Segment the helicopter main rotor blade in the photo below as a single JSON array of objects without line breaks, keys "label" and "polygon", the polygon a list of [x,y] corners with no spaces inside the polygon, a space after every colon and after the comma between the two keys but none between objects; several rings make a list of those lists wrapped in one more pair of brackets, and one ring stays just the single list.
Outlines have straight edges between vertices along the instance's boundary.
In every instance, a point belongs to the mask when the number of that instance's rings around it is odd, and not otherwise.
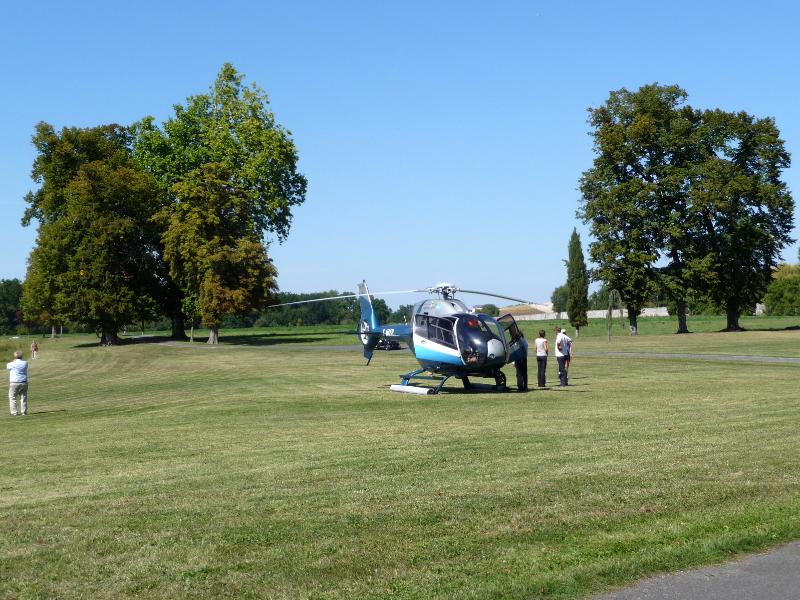
[{"label": "helicopter main rotor blade", "polygon": [[521,304],[533,304],[533,302],[508,296],[480,291],[458,288],[458,292],[475,294],[493,297],[505,299],[510,300],[517,302]]},{"label": "helicopter main rotor blade", "polygon": [[[344,295],[304,300],[268,305],[264,308],[269,308],[317,302],[355,298],[359,297],[359,294],[352,294],[348,295]],[[391,291],[371,293],[368,295],[373,296],[379,296],[397,294],[402,294],[415,293],[417,290],[407,290],[403,291]]]}]

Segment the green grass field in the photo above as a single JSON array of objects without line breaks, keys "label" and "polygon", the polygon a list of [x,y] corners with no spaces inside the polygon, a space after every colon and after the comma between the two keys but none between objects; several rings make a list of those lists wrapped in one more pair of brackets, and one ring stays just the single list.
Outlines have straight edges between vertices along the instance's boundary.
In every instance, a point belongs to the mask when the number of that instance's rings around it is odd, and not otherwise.
[{"label": "green grass field", "polygon": [[[135,343],[111,349],[92,346],[93,335],[41,342],[41,358],[31,364],[30,416],[0,416],[5,461],[0,472],[0,589],[5,598],[249,598],[579,598],[655,573],[721,561],[735,555],[800,537],[800,434],[797,395],[800,365],[647,359],[647,351],[800,356],[797,320],[765,319],[742,323],[751,331],[722,335],[720,319],[689,325],[701,333],[685,336],[666,335],[675,327],[643,320],[637,340],[618,334],[608,343],[602,322],[580,333],[569,387],[521,394],[464,394],[456,382],[438,397],[394,394],[386,388],[417,363],[407,351],[378,353],[368,368],[358,350],[323,348],[354,342],[344,327],[223,332],[222,345]],[[580,351],[638,351],[636,358],[580,355]],[[16,343],[27,353],[28,339],[0,344],[8,358]],[[552,358],[548,380],[557,379]],[[527,336],[540,325],[524,324]]]}]

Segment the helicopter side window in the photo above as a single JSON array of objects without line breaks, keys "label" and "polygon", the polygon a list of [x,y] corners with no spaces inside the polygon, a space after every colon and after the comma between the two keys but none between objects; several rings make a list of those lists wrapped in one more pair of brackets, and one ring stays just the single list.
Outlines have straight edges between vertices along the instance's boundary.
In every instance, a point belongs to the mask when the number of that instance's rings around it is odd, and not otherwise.
[{"label": "helicopter side window", "polygon": [[428,338],[434,341],[453,348],[456,348],[455,339],[453,333],[453,328],[454,322],[448,319],[433,317],[428,317]]},{"label": "helicopter side window", "polygon": [[414,332],[418,335],[425,337],[427,337],[428,317],[425,315],[419,314],[414,316]]}]

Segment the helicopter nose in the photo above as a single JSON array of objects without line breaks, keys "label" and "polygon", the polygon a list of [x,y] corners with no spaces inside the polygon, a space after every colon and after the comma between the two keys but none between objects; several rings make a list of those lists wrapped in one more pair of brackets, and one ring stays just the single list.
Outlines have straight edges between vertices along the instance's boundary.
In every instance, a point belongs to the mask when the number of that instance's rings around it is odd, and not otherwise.
[{"label": "helicopter nose", "polygon": [[503,344],[500,340],[494,339],[490,339],[487,344],[487,356],[488,360],[492,361],[499,360],[505,361],[506,355],[505,348]]}]

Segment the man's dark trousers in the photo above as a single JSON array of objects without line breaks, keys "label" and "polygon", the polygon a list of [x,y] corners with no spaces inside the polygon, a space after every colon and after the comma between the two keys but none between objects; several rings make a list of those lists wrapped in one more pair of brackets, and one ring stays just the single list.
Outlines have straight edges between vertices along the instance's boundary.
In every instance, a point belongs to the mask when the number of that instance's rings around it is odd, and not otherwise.
[{"label": "man's dark trousers", "polygon": [[559,380],[561,386],[567,386],[567,371],[566,366],[567,356],[557,356],[558,368]]},{"label": "man's dark trousers", "polygon": [[519,391],[528,390],[527,360],[527,356],[519,360],[515,361],[515,365],[517,382],[517,387]]}]

